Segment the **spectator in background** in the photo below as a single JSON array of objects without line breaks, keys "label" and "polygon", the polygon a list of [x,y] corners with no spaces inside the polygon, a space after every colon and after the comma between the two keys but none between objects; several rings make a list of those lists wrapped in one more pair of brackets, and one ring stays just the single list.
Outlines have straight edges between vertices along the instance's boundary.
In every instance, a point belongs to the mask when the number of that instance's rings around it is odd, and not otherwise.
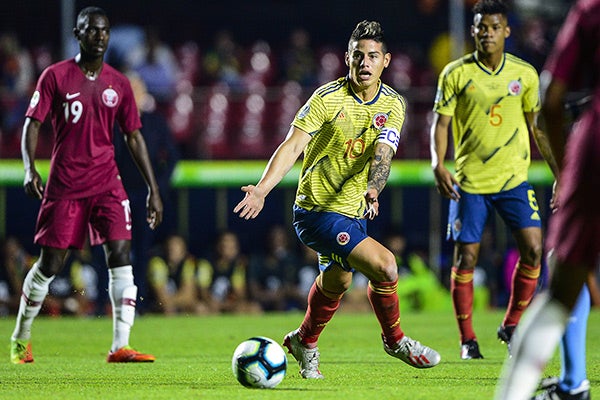
[{"label": "spectator in background", "polygon": [[551,43],[548,37],[548,30],[545,19],[539,16],[533,16],[524,19],[520,30],[521,34],[517,37],[516,50],[520,56],[527,60],[540,72],[551,48]]},{"label": "spectator in background", "polygon": [[227,30],[222,30],[216,33],[214,40],[213,47],[206,52],[203,61],[203,77],[208,81],[204,82],[209,85],[219,82],[224,83],[234,88],[239,88],[242,84],[242,79],[241,75],[242,67],[242,51],[235,41],[231,32]]},{"label": "spectator in background", "polygon": [[223,231],[218,235],[211,255],[204,259],[199,260],[198,282],[200,289],[200,300],[208,305],[209,311],[217,313],[255,313],[261,311],[259,304],[248,300],[247,275],[248,260],[246,256],[240,252],[239,238],[236,233],[229,231]]},{"label": "spectator in background", "polygon": [[197,276],[198,272],[197,261],[195,257],[189,253],[185,239],[179,235],[170,235],[164,242],[160,253],[150,259],[147,276],[149,288],[149,309],[154,312],[158,312],[171,315],[183,312],[184,313],[196,314],[206,312],[206,309],[202,308],[198,296]]},{"label": "spectator in background", "polygon": [[148,93],[153,96],[160,106],[167,105],[175,97],[176,81],[179,70],[174,54],[171,48],[161,41],[157,28],[150,27],[145,30],[144,50],[141,62],[133,68],[140,76],[146,84]]},{"label": "spectator in background", "polygon": [[5,32],[0,35],[0,85],[3,89],[16,96],[29,96],[35,80],[35,70],[32,58],[27,49],[22,47],[15,33],[11,32]]},{"label": "spectator in background", "polygon": [[141,26],[132,24],[122,24],[111,27],[111,39],[106,54],[106,62],[117,69],[123,71],[131,70],[142,64],[144,59],[145,35],[144,29]]},{"label": "spectator in background", "polygon": [[173,201],[174,193],[171,187],[170,179],[179,157],[179,153],[166,120],[163,115],[156,110],[156,104],[152,95],[147,92],[145,83],[137,74],[129,72],[128,76],[139,112],[145,141],[151,164],[154,169],[156,180],[163,200],[164,218],[165,223],[155,230],[149,228],[146,221],[146,200],[148,191],[146,183],[143,178],[138,172],[134,161],[131,157],[119,130],[115,130],[115,137],[113,141],[115,146],[115,156],[122,181],[129,196],[132,216],[132,229],[138,234],[133,237],[131,250],[134,273],[138,290],[138,310],[144,313],[146,306],[144,299],[148,296],[147,276],[146,272],[151,249],[157,241],[164,240],[167,234],[175,229],[176,214]]},{"label": "spectator in background", "polygon": [[297,82],[304,87],[314,87],[317,83],[317,66],[316,57],[310,43],[310,37],[308,31],[302,28],[296,28],[291,32],[288,45],[282,57],[282,76],[285,81],[293,81]]},{"label": "spectator in background", "polygon": [[18,308],[22,290],[22,283],[27,273],[35,261],[35,257],[27,253],[20,241],[15,236],[9,236],[2,242],[2,268],[0,268],[0,302],[2,309],[1,314],[15,313]]},{"label": "spectator in background", "polygon": [[14,157],[19,155],[20,141],[20,129],[22,125],[22,117],[27,108],[29,98],[35,79],[35,70],[31,55],[26,49],[22,48],[15,33],[11,32],[0,33],[0,156],[7,157]]},{"label": "spectator in background", "polygon": [[288,232],[283,226],[276,225],[271,227],[265,241],[265,252],[251,255],[248,273],[248,291],[250,300],[257,302],[263,311],[284,311],[294,304],[298,304],[300,296],[298,288],[298,257]]}]

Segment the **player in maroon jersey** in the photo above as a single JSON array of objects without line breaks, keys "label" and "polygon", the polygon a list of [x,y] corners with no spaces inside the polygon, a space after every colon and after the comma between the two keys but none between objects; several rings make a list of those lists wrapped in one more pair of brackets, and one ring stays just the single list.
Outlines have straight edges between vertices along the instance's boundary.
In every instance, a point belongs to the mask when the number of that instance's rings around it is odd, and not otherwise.
[{"label": "player in maroon jersey", "polygon": [[[600,85],[600,0],[579,0],[572,8],[563,25],[541,75],[547,86],[544,91],[544,98],[542,110],[551,147],[561,171],[553,206],[556,210],[550,220],[547,248],[553,252],[551,259],[554,269],[549,291],[536,297],[517,329],[514,356],[505,363],[503,378],[498,387],[496,399],[503,400],[528,399],[535,388],[546,364],[552,356],[570,318],[589,274],[597,268],[600,254],[600,210],[597,205],[597,195],[600,191]],[[591,94],[589,103],[573,127],[567,143],[565,136],[565,100],[568,89],[588,89]],[[535,399],[557,399],[586,400],[590,398],[589,383],[585,381],[578,387],[567,391],[559,387],[541,394]]]},{"label": "player in maroon jersey", "polygon": [[[103,61],[110,34],[110,25],[106,13],[98,7],[87,7],[78,14],[74,35],[79,43],[80,53],[74,58],[51,65],[41,74],[27,111],[23,129],[22,154],[25,170],[24,188],[27,194],[42,200],[37,222],[34,242],[41,247],[40,257],[26,276],[15,329],[11,338],[11,361],[16,364],[33,362],[30,340],[31,328],[34,319],[39,312],[51,281],[62,268],[70,249],[82,249],[88,233],[91,245],[103,244],[109,271],[109,295],[113,309],[113,339],[107,362],[153,362],[154,356],[137,352],[129,346],[130,331],[134,321],[137,290],[134,281],[130,258],[131,224],[129,200],[122,184],[114,157],[112,138],[114,122],[119,124],[132,155],[149,187],[147,214],[149,226],[153,229],[161,223],[163,206],[144,140],[140,132],[141,124],[130,84],[126,77]],[[48,115],[55,135],[49,177],[45,187],[35,165],[35,154],[40,126]]]}]

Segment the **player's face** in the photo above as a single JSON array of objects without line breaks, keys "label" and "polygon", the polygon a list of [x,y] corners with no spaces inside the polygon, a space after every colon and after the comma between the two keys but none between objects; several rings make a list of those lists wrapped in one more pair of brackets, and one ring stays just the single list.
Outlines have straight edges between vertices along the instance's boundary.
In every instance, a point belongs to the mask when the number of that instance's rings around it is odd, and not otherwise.
[{"label": "player's face", "polygon": [[106,17],[92,14],[84,24],[75,29],[75,35],[79,42],[80,46],[81,52],[93,57],[102,57],[107,50],[110,34],[110,25]]},{"label": "player's face", "polygon": [[476,14],[474,18],[474,23],[472,27],[472,36],[474,37],[476,49],[483,54],[488,54],[501,53],[504,51],[505,39],[510,36],[510,29],[507,25],[507,19],[501,14]]},{"label": "player's face", "polygon": [[360,39],[362,40],[352,42],[349,47],[348,51],[345,56],[347,64],[349,68],[349,73],[350,79],[354,85],[355,89],[364,90],[377,85],[383,71],[389,64],[392,55],[383,52],[383,44],[371,39]]}]

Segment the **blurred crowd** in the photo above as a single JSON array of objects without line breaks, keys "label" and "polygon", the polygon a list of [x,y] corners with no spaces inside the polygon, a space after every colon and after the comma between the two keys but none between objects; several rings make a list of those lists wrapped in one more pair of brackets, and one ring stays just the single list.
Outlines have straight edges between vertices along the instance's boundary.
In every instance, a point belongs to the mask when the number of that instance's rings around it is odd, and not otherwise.
[{"label": "blurred crowd", "polygon": [[[145,108],[154,109],[164,117],[181,156],[190,159],[231,159],[268,157],[286,134],[293,116],[317,86],[342,76],[348,71],[344,61],[344,43],[328,44],[313,40],[308,30],[303,28],[292,29],[284,44],[275,48],[265,39],[242,45],[231,30],[223,29],[216,32],[202,49],[193,39],[176,44],[163,42],[158,27],[128,24],[113,26],[106,61],[124,72],[135,72],[147,87],[149,94]],[[407,98],[409,105],[404,134],[406,138],[398,153],[400,158],[415,159],[429,157],[429,119],[435,91],[437,73],[451,59],[452,37],[443,30],[440,34],[420,37],[425,46],[409,42],[399,43],[389,41],[392,62],[382,79]],[[45,67],[61,58],[51,45],[24,48],[14,32],[0,32],[0,158],[20,158],[20,132],[25,111],[38,76]],[[508,43],[508,50],[524,58],[538,68],[542,65],[554,34],[553,26],[541,16],[516,18],[511,24],[520,26]],[[439,26],[439,4],[435,10],[421,10],[423,21]],[[50,135],[40,135],[39,156],[49,156],[52,142]],[[464,49],[469,52],[472,46],[470,38],[465,38]]]}]

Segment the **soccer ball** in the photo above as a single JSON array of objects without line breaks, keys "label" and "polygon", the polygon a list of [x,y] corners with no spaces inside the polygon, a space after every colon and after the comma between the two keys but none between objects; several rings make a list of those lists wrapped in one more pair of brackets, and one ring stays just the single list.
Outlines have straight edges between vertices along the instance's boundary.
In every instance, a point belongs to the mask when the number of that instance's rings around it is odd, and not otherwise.
[{"label": "soccer ball", "polygon": [[232,359],[232,370],[235,377],[243,386],[251,388],[273,388],[279,384],[285,376],[287,367],[287,358],[285,352],[279,344],[270,338],[262,337],[252,337],[239,344],[235,350]]}]

